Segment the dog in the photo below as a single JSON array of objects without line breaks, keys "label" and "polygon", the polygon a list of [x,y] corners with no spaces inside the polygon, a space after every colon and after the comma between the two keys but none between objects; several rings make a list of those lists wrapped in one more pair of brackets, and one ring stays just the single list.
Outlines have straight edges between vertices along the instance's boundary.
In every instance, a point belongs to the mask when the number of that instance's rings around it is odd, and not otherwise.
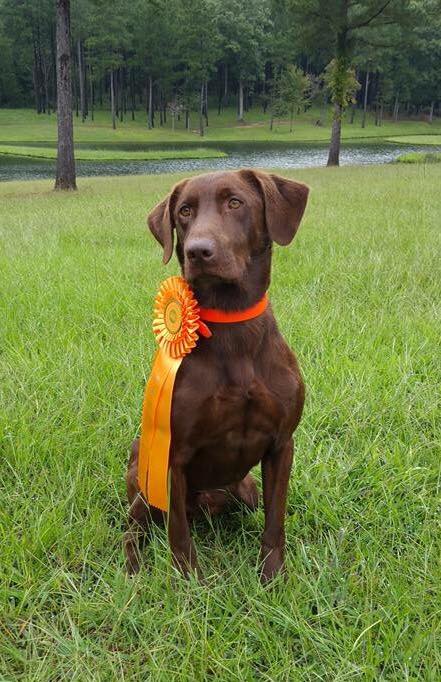
[{"label": "dog", "polygon": [[[300,420],[304,404],[305,388],[296,358],[279,332],[272,310],[269,305],[260,317],[237,323],[209,323],[212,338],[200,338],[192,352],[183,359],[175,381],[171,417],[170,476],[170,507],[168,515],[168,535],[175,566],[186,576],[200,572],[190,530],[191,521],[202,509],[211,514],[219,513],[238,500],[254,511],[258,504],[258,491],[250,470],[261,462],[265,524],[261,544],[261,578],[264,584],[284,569],[285,536],[284,525],[288,484],[293,458],[293,434]],[[260,301],[269,287],[273,242],[286,247],[294,238],[305,210],[309,189],[304,184],[276,175],[248,169],[209,173],[184,180],[175,185],[168,197],[158,204],[148,216],[149,228],[163,249],[164,264],[172,258],[175,236],[177,256],[183,276],[190,285],[200,306],[226,311],[243,311]],[[151,522],[162,518],[162,512],[149,506],[138,488],[137,477],[139,438],[133,442],[126,478],[129,504],[129,525],[123,539],[128,572],[136,573],[140,566],[140,549]]]}]

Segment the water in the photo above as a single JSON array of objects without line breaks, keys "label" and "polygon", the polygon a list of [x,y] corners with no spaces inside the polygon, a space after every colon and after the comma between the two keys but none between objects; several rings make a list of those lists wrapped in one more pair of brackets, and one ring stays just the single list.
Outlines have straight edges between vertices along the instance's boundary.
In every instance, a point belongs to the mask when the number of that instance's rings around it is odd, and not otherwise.
[{"label": "water", "polygon": [[[293,145],[289,147],[279,145],[229,144],[211,145],[227,152],[229,157],[217,159],[182,159],[158,161],[77,161],[77,176],[153,174],[208,170],[234,169],[242,167],[277,168],[285,169],[292,168],[317,167],[326,165],[328,150],[328,145]],[[358,165],[381,164],[393,161],[401,154],[413,151],[435,151],[435,147],[431,147],[381,143],[377,144],[344,144],[341,153],[341,165]],[[53,178],[55,174],[55,161],[49,160],[13,157],[0,154],[0,181]],[[120,149],[151,149],[155,146],[133,145],[119,145]]]}]

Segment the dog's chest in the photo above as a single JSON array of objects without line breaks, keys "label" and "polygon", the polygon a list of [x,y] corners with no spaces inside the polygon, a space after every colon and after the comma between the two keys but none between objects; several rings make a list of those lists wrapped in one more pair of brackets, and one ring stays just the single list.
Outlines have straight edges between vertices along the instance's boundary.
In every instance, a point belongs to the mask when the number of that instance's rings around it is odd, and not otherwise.
[{"label": "dog's chest", "polygon": [[[175,405],[174,434],[175,444],[189,454],[187,465],[190,477],[194,486],[200,488],[215,487],[228,484],[241,479],[251,468],[259,462],[273,440],[285,415],[284,405],[274,392],[267,378],[259,372],[250,358],[205,368],[205,373],[198,376],[198,390],[195,383],[196,371],[194,366],[187,379],[181,382]],[[186,408],[186,420],[182,415]]]}]

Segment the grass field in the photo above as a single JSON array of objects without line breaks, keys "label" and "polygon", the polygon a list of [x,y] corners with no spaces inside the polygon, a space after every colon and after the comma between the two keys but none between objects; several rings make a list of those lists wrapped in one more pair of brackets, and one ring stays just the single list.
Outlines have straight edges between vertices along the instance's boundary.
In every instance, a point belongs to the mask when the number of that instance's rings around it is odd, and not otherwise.
[{"label": "grass field", "polygon": [[51,182],[0,183],[0,431],[2,503],[0,510],[0,680],[175,680],[276,681],[421,680],[437,682],[441,679],[440,560],[440,338],[441,166],[400,166],[305,170],[291,173],[312,186],[311,200],[304,223],[290,249],[277,248],[270,294],[282,331],[298,355],[308,389],[306,410],[296,438],[296,463],[291,480],[287,518],[288,576],[264,590],[257,577],[257,558],[264,513],[237,513],[195,526],[194,536],[206,583],[186,582],[172,570],[165,535],[159,528],[145,554],[146,566],[135,580],[124,576],[121,543],[126,514],[124,475],[129,443],[138,429],[143,390],[153,351],[150,322],[152,298],[161,279],[177,272],[176,262],[164,269],[158,247],[145,228],[145,214],[176,180],[178,176],[80,179],[78,194],[53,193]]},{"label": "grass field", "polygon": [[[116,130],[112,130],[110,112],[97,110],[94,123],[89,118],[83,124],[79,118],[74,118],[76,144],[85,146],[106,144],[123,145],[138,144],[162,146],[194,144],[203,145],[221,143],[252,142],[256,145],[271,142],[283,143],[304,142],[329,142],[332,113],[329,109],[324,126],[315,125],[320,116],[320,109],[314,108],[294,119],[293,131],[289,133],[289,121],[276,121],[273,132],[269,128],[269,116],[263,114],[261,108],[256,107],[245,114],[245,125],[237,124],[235,108],[226,109],[219,117],[216,111],[209,111],[209,125],[206,129],[204,138],[200,137],[197,130],[198,120],[196,115],[192,117],[191,131],[184,130],[184,119],[176,123],[176,129],[172,132],[170,119],[164,127],[157,126],[149,131],[146,126],[145,112],[137,111],[134,123],[128,115],[123,123],[118,122]],[[0,109],[0,144],[18,143],[31,145],[56,141],[56,115],[38,114],[31,110],[16,110]],[[421,134],[430,139],[432,135],[441,136],[441,119],[437,119],[432,123],[405,120],[396,122],[385,120],[381,127],[375,126],[371,114],[367,119],[367,126],[361,129],[361,115],[358,111],[353,125],[344,120],[342,132],[343,139],[370,142],[383,138],[410,136],[418,138]]]},{"label": "grass field", "polygon": [[[104,161],[131,160],[154,160],[177,159],[214,158],[221,158],[227,155],[223,152],[209,148],[201,149],[167,150],[135,151],[104,149],[80,149],[75,151],[75,160],[82,160]],[[0,145],[0,155],[17,156],[32,158],[57,159],[57,148],[33,147],[24,147],[17,145]]]},{"label": "grass field", "polygon": [[420,134],[416,135],[405,135],[398,137],[390,138],[389,141],[399,143],[416,145],[417,144],[428,145],[441,146],[441,135],[435,135]]}]

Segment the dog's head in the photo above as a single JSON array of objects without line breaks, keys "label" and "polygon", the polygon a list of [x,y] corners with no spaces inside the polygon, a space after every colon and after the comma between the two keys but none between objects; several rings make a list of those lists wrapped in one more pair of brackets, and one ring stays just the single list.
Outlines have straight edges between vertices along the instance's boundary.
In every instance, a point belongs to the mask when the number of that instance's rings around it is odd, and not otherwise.
[{"label": "dog's head", "polygon": [[260,277],[263,286],[268,287],[271,246],[273,241],[281,245],[289,244],[297,231],[306,206],[308,189],[306,185],[278,176],[248,169],[238,171],[211,173],[184,180],[177,184],[166,199],[157,205],[148,216],[148,224],[154,236],[163,247],[163,259],[166,264],[172,256],[175,231],[177,240],[177,253],[184,276],[196,290],[229,285],[244,289],[247,282]]}]

